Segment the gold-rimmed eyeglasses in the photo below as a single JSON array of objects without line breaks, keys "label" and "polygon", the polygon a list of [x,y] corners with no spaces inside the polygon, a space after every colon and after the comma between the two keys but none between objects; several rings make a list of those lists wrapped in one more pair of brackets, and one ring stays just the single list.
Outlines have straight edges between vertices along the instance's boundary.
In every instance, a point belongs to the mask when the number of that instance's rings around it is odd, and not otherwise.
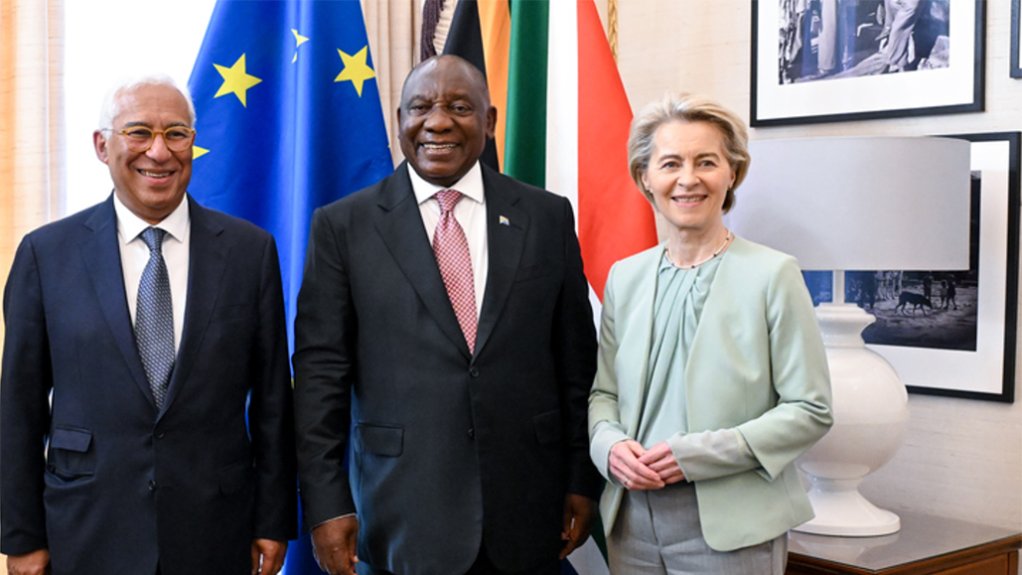
[{"label": "gold-rimmed eyeglasses", "polygon": [[130,150],[137,153],[144,153],[151,148],[157,135],[162,135],[165,145],[170,151],[179,152],[188,150],[192,145],[196,131],[192,128],[183,126],[175,126],[160,130],[156,130],[143,126],[132,126],[119,130],[108,128],[101,130],[116,133],[124,137]]}]

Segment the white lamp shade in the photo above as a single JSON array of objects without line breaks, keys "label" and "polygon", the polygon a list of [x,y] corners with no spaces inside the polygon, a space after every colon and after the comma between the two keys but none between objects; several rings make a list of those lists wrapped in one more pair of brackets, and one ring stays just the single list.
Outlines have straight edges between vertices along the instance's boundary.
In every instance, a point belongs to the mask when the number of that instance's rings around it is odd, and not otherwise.
[{"label": "white lamp shade", "polygon": [[943,138],[850,137],[832,138],[758,140],[750,143],[752,162],[745,182],[736,190],[736,204],[726,219],[727,225],[739,235],[795,256],[804,270],[953,270],[968,269],[970,189],[970,143],[964,140]]}]

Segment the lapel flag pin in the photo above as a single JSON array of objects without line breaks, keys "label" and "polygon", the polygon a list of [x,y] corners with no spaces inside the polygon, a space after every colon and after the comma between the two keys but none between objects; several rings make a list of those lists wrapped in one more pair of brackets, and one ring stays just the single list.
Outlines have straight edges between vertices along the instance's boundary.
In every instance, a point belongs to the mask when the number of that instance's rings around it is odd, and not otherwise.
[{"label": "lapel flag pin", "polygon": [[510,224],[510,220],[505,216],[500,214],[499,219],[499,223],[500,225],[509,226]]}]

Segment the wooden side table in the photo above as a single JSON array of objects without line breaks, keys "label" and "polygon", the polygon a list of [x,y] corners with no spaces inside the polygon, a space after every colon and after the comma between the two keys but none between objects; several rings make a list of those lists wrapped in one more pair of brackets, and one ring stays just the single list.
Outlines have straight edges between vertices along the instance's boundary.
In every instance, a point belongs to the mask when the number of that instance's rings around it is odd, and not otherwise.
[{"label": "wooden side table", "polygon": [[1022,546],[1022,533],[1007,529],[900,511],[902,529],[897,534],[875,537],[834,537],[792,532],[789,539],[788,575],[1019,575],[1019,550]]}]

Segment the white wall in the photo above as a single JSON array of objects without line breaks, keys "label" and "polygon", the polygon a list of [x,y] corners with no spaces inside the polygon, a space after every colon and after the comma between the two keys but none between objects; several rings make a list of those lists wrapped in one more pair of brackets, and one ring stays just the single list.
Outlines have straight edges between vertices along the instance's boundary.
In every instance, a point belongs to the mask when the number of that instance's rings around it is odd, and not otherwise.
[{"label": "white wall", "polygon": [[66,192],[61,215],[75,212],[103,200],[112,190],[108,168],[95,157],[91,135],[98,126],[100,107],[108,89],[122,79],[142,74],[167,74],[182,86],[186,85],[214,5],[214,0],[73,0],[65,3],[66,10],[65,75],[66,99],[65,124],[67,148]]},{"label": "white wall", "polygon": [[[906,442],[893,460],[864,483],[863,491],[872,501],[888,508],[910,510],[1022,529],[1022,389],[1016,382],[1016,404],[1008,404],[910,395],[911,417]],[[619,67],[634,110],[672,89],[704,93],[726,105],[748,120],[750,105],[750,37],[752,1],[746,0],[619,0]],[[986,112],[978,113],[786,127],[752,129],[752,138],[865,134],[874,135],[921,135],[1022,130],[1022,81],[1009,78],[1010,2],[986,2]]]}]

